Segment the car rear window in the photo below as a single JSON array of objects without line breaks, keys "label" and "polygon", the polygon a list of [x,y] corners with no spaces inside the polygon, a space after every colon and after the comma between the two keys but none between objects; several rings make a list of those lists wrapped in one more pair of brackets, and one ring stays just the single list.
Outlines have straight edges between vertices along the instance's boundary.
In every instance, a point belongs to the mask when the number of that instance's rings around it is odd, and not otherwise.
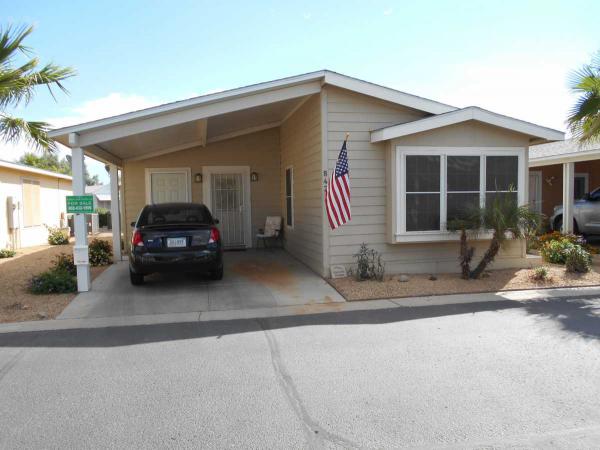
[{"label": "car rear window", "polygon": [[164,225],[183,224],[208,224],[212,222],[211,216],[207,208],[203,206],[185,205],[186,206],[165,205],[148,207],[144,209],[138,221],[138,226]]}]

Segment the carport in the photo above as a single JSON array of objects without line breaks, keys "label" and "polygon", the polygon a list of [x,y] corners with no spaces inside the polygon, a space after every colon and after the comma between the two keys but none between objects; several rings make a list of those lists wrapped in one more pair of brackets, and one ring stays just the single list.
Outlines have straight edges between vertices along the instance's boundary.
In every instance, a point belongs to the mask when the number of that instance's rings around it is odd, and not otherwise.
[{"label": "carport", "polygon": [[[127,253],[131,232],[129,223],[134,220],[144,204],[165,201],[193,201],[207,204],[224,229],[227,213],[230,221],[235,221],[230,238],[237,247],[252,248],[254,235],[264,224],[267,216],[283,216],[282,172],[286,170],[281,160],[280,131],[284,123],[310,100],[318,107],[323,73],[314,73],[194,98],[56,130],[51,133],[52,138],[72,149],[73,195],[85,195],[84,154],[110,166],[111,208],[114,258],[117,263],[122,260],[122,248]],[[84,215],[76,214],[74,223],[76,242],[74,253],[77,266],[78,291],[83,292],[91,289],[90,271],[87,259],[87,241]],[[242,198],[234,213],[227,211],[215,215],[217,204],[215,182],[216,177],[236,184],[234,198]],[[319,160],[311,179],[317,179],[315,185],[318,191],[321,165]],[[313,254],[310,258],[320,262],[320,255]],[[294,129],[295,136],[301,135],[303,131]],[[289,237],[294,233],[293,227],[289,227]]]}]

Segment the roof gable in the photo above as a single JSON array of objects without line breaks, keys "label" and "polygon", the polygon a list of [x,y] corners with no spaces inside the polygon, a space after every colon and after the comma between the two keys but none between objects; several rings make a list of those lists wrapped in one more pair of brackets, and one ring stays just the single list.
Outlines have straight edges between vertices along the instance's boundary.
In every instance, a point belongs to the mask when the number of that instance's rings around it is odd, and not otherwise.
[{"label": "roof gable", "polygon": [[565,135],[562,132],[521,120],[499,114],[477,107],[473,106],[429,117],[415,121],[387,127],[377,130],[371,131],[371,142],[378,142],[418,133],[440,128],[467,121],[473,120],[513,131],[541,139],[550,141],[563,140]]}]

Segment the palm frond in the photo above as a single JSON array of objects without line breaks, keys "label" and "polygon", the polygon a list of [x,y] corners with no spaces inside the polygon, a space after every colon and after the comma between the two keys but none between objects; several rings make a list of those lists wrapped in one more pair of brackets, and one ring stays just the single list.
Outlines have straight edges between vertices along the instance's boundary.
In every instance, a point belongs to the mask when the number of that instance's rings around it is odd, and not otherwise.
[{"label": "palm frond", "polygon": [[579,96],[575,104],[570,111],[566,121],[569,129],[575,138],[583,142],[600,141],[600,51],[592,59],[590,63],[571,73],[569,80],[571,90]]},{"label": "palm frond", "polygon": [[23,26],[15,28],[9,26],[0,31],[0,66],[9,65],[16,52],[19,52],[27,54],[31,52],[31,49],[23,44],[24,39],[31,34],[33,30],[33,26]]},{"label": "palm frond", "polygon": [[47,135],[50,128],[49,124],[45,122],[35,121],[27,121],[23,119],[10,116],[3,113],[0,116],[0,140],[15,143],[23,139],[30,143],[32,146],[45,152],[54,152],[56,149],[56,143]]},{"label": "palm frond", "polygon": [[66,79],[75,75],[77,73],[71,67],[62,67],[52,64],[48,64],[37,71],[34,70],[38,63],[37,57],[18,68],[4,71],[0,69],[0,107],[5,107],[9,105],[16,106],[21,103],[27,104],[33,96],[37,86],[46,86],[54,98],[54,93],[51,87],[55,86],[65,93],[69,93],[62,82]]}]

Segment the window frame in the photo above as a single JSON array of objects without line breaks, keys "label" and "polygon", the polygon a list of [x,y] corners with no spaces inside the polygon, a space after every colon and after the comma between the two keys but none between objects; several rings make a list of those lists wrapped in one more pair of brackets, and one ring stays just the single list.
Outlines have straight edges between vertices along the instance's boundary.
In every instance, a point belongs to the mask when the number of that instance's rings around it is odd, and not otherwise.
[{"label": "window frame", "polygon": [[[395,163],[394,186],[394,195],[392,199],[392,211],[394,211],[393,238],[393,243],[410,242],[429,242],[458,240],[460,234],[447,230],[447,156],[480,156],[480,163],[479,197],[481,206],[485,205],[486,189],[486,156],[518,156],[517,193],[517,200],[520,206],[525,204],[527,164],[525,147],[417,147],[393,146]],[[440,230],[406,231],[406,158],[410,155],[420,156],[435,155],[440,155]],[[476,236],[480,239],[490,239],[491,233],[487,231],[483,231]]]},{"label": "window frame", "polygon": [[[43,224],[42,211],[41,204],[42,206],[42,184],[40,179],[28,177],[21,177],[21,200],[22,206],[21,211],[23,228],[30,228],[39,227]],[[26,224],[26,218],[27,216],[26,211],[27,205],[25,191],[25,184],[29,184],[38,186],[38,207],[39,208],[35,209],[34,217],[38,219],[37,223]],[[35,204],[33,207],[35,208]]]},{"label": "window frame", "polygon": [[[293,230],[295,224],[294,203],[294,170],[293,165],[289,165],[284,168],[284,195],[285,213],[286,211],[284,223],[287,229]],[[291,220],[291,224],[288,224],[288,206],[287,202],[289,196],[291,208],[290,212]],[[290,192],[288,195],[287,188],[287,176],[289,170],[290,176]]]}]

